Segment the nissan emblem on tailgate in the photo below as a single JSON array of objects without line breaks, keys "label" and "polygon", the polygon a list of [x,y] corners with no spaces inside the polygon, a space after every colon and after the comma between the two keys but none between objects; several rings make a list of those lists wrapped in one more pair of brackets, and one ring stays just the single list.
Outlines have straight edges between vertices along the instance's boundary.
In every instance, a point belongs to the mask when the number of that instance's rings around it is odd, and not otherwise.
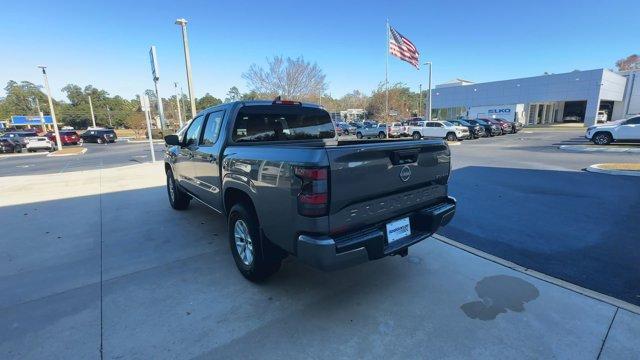
[{"label": "nissan emblem on tailgate", "polygon": [[411,169],[409,168],[410,167],[406,165],[404,166],[403,166],[400,172],[400,177],[403,182],[404,182],[408,181],[411,176]]}]

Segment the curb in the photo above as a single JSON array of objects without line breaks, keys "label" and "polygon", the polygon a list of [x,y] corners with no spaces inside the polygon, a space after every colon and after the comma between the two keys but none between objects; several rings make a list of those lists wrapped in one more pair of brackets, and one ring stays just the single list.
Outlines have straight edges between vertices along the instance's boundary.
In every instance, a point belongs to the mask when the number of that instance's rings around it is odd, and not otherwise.
[{"label": "curb", "polygon": [[[126,139],[127,143],[148,143],[148,140],[134,140]],[[162,140],[153,140],[153,143],[158,144],[162,144],[165,142]]]},{"label": "curb", "polygon": [[83,148],[79,153],[61,154],[57,154],[56,156],[55,152],[47,154],[47,157],[57,157],[72,156],[81,155],[87,152],[87,148]]},{"label": "curb", "polygon": [[603,147],[605,146],[587,145],[560,145],[559,149],[572,152],[593,153],[593,152],[610,153],[640,153],[640,147],[636,148],[634,147],[618,147],[612,146]]},{"label": "curb", "polygon": [[477,256],[498,264],[519,272],[574,292],[608,304],[621,309],[640,315],[640,306],[635,305],[595,291],[571,283],[522,266],[512,262],[484,252],[435,233],[432,237],[437,240]]},{"label": "curb", "polygon": [[15,153],[10,155],[6,154],[0,155],[0,159],[5,159],[19,157],[24,157],[33,156],[49,154],[46,152],[39,152],[31,153],[25,152],[27,153]]},{"label": "curb", "polygon": [[585,170],[589,172],[607,174],[612,175],[635,176],[640,176],[640,171],[628,170],[620,170],[604,169],[600,168],[601,164],[595,164],[586,168]]}]

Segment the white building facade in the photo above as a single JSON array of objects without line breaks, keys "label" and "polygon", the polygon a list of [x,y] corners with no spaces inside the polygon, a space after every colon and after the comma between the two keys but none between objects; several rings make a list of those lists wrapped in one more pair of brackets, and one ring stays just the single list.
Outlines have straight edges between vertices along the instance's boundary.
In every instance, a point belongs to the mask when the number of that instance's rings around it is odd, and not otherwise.
[{"label": "white building facade", "polygon": [[529,125],[565,122],[580,122],[587,126],[595,124],[598,111],[605,111],[608,120],[622,118],[640,112],[640,70],[616,73],[606,69],[594,69],[596,70],[581,71],[483,83],[461,82],[457,84],[450,82],[434,88],[432,97],[434,116],[444,120],[461,116],[470,118],[485,117],[503,118]]}]

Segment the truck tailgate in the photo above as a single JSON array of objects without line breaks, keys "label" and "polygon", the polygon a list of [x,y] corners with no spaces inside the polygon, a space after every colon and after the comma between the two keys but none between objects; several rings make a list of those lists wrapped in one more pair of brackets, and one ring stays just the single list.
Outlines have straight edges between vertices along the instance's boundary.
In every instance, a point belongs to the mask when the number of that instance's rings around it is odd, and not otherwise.
[{"label": "truck tailgate", "polygon": [[445,142],[440,140],[423,140],[419,141],[389,141],[370,143],[365,142],[326,148],[330,165],[330,204],[329,225],[332,236],[392,219],[408,212],[434,204],[445,198],[447,194],[447,183],[450,171],[450,151]]}]

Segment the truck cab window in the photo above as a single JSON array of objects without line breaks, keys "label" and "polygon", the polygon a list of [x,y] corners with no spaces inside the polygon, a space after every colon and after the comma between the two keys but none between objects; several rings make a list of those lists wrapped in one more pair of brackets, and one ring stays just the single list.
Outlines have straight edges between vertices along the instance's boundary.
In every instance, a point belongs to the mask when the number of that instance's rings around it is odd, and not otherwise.
[{"label": "truck cab window", "polygon": [[217,111],[210,113],[207,117],[207,119],[202,139],[201,146],[212,146],[217,140],[219,132],[220,126],[224,113],[224,111]]},{"label": "truck cab window", "polygon": [[203,116],[197,116],[192,122],[188,130],[187,130],[184,142],[185,146],[198,145],[198,140],[203,123]]}]

